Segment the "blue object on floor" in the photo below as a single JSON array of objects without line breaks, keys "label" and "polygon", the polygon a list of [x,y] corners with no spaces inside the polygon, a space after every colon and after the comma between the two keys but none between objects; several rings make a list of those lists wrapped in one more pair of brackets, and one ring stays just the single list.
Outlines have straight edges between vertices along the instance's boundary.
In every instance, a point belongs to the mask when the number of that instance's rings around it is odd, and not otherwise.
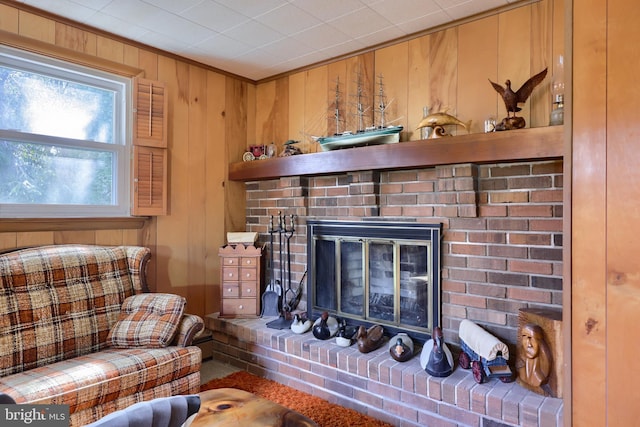
[{"label": "blue object on floor", "polygon": [[179,395],[163,398],[157,398],[149,401],[145,401],[134,404],[124,409],[109,414],[97,421],[86,426],[91,427],[179,427],[192,415],[198,413],[200,406],[200,397],[197,395]]}]

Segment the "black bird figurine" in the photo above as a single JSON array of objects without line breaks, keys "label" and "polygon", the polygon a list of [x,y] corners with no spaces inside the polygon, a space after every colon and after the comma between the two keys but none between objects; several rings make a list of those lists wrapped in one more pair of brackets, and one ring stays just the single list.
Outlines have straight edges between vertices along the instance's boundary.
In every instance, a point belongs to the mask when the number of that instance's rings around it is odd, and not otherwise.
[{"label": "black bird figurine", "polygon": [[330,316],[326,311],[322,313],[321,317],[316,320],[312,328],[312,332],[315,337],[320,340],[326,340],[334,336],[337,332],[339,326],[336,317]]},{"label": "black bird figurine", "polygon": [[444,340],[442,331],[440,327],[434,327],[433,331],[432,338],[426,342],[421,353],[420,359],[420,363],[423,369],[429,374],[436,377],[444,377],[448,376],[453,372],[454,364],[452,354]]},{"label": "black bird figurine", "polygon": [[410,359],[413,355],[414,350],[414,346],[413,342],[409,336],[405,333],[399,333],[390,340],[389,346],[389,350],[391,357],[395,360],[399,362],[404,362]]},{"label": "black bird figurine", "polygon": [[526,102],[535,87],[543,81],[547,73],[547,67],[544,70],[528,79],[518,90],[514,92],[511,87],[511,81],[507,79],[505,83],[506,88],[496,83],[489,80],[494,89],[500,94],[505,104],[507,111],[507,118],[509,118],[511,112],[515,118],[517,112],[521,111],[521,108],[517,104]]}]

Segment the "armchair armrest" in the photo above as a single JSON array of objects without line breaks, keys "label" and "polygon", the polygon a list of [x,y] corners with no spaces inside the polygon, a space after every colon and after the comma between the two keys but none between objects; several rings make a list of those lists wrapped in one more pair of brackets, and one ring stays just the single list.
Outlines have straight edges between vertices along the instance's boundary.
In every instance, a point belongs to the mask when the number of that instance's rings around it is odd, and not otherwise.
[{"label": "armchair armrest", "polygon": [[183,314],[174,338],[171,345],[187,347],[191,345],[195,334],[204,328],[204,322],[202,318],[196,315],[190,314]]}]

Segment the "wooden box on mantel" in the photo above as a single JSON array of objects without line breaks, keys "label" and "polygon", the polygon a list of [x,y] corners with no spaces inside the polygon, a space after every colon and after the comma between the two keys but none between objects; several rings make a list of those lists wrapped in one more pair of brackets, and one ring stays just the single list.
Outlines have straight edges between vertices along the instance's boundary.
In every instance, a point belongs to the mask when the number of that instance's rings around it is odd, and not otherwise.
[{"label": "wooden box on mantel", "polygon": [[[519,334],[525,324],[531,323],[540,326],[542,329],[552,357],[551,371],[549,375],[548,388],[552,397],[562,398],[563,394],[563,387],[562,368],[564,363],[563,354],[562,312],[560,310],[529,308],[524,308],[519,310]],[[516,357],[519,359],[522,355],[523,350],[520,341],[517,345]],[[534,391],[539,392],[541,391],[531,388]],[[523,384],[519,381],[522,386]]]},{"label": "wooden box on mantel", "polygon": [[257,317],[260,313],[261,271],[261,249],[250,245],[237,244],[224,246],[219,249],[221,280],[221,298],[220,317]]}]

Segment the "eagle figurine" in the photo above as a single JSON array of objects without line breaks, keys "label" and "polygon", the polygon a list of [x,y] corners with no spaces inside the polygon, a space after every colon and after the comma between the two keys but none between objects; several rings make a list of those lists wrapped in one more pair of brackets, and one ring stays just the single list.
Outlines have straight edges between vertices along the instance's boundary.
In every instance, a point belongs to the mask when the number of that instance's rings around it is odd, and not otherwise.
[{"label": "eagle figurine", "polygon": [[513,113],[513,117],[515,117],[517,112],[521,111],[517,104],[526,102],[535,87],[543,81],[547,73],[547,67],[544,70],[528,79],[518,90],[514,92],[511,87],[511,81],[507,79],[505,83],[506,88],[490,80],[489,81],[493,87],[501,96],[505,104],[507,111],[507,118],[510,117],[510,113]]}]

